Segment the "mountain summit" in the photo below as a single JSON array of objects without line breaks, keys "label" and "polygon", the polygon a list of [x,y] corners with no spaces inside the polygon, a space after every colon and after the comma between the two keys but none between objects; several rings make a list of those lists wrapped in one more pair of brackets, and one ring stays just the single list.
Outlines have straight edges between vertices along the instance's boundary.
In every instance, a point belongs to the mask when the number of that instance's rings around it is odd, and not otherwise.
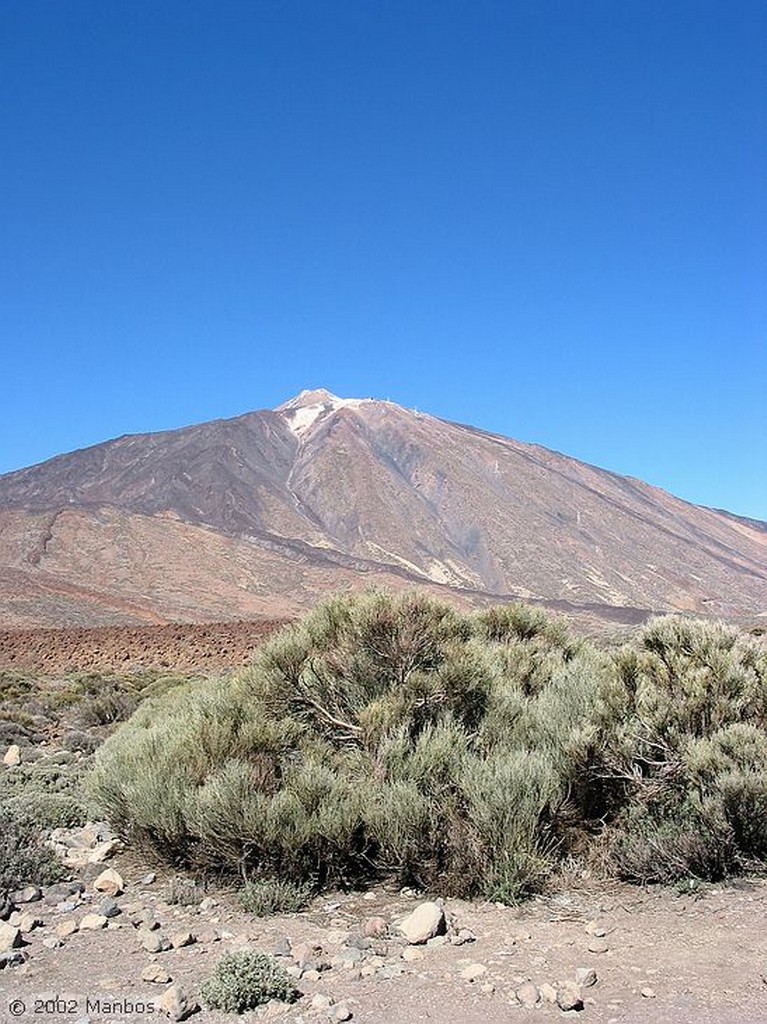
[{"label": "mountain summit", "polygon": [[590,466],[552,451],[371,399],[343,399],[321,389],[305,391],[276,408],[168,432],[123,437],[0,477],[0,621],[8,625],[85,625],[111,622],[189,620],[292,614],[310,605],[327,590],[375,583],[399,587],[418,584],[474,602],[522,597],[628,616],[652,610],[684,610],[728,616],[764,614],[767,594],[767,535],[763,525],[689,504],[647,484]]}]

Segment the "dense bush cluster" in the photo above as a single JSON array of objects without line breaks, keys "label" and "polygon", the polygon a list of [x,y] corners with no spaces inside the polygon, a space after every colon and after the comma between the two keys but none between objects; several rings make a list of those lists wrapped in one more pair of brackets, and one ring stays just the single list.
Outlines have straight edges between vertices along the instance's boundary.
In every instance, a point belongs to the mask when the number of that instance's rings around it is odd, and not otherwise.
[{"label": "dense bush cluster", "polygon": [[386,875],[425,888],[511,900],[539,887],[565,857],[603,866],[625,877],[646,880],[720,876],[767,858],[767,658],[757,643],[722,625],[675,618],[653,620],[631,644],[612,654],[570,634],[564,623],[520,604],[467,616],[418,594],[334,599],[260,649],[251,668],[230,680],[191,684],[148,700],[99,750],[90,789],[116,825],[178,863],[300,883],[358,883]]}]

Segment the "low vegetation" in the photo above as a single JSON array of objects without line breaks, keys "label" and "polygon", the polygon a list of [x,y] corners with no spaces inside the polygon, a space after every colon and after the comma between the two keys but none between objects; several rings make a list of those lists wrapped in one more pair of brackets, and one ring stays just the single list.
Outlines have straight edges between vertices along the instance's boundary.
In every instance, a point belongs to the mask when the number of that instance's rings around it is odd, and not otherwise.
[{"label": "low vegetation", "polygon": [[144,697],[166,692],[182,682],[178,677],[145,672],[137,676],[103,676],[96,673],[78,673],[55,679],[25,671],[0,671],[0,750],[16,744],[20,749],[20,764],[0,769],[0,891],[57,879],[63,871],[44,841],[53,828],[83,826],[95,810],[81,788],[91,755],[117,724],[130,716]]},{"label": "low vegetation", "polygon": [[274,999],[284,1002],[292,1002],[298,994],[293,983],[285,970],[264,953],[248,950],[226,953],[217,963],[211,978],[204,983],[201,990],[204,1003],[211,1009],[219,1009],[225,1012],[241,1014],[259,1007]]},{"label": "low vegetation", "polygon": [[230,679],[180,687],[146,700],[98,751],[89,789],[113,822],[136,841],[195,869],[237,872],[247,881],[255,906],[260,878],[301,885],[360,884],[387,877],[424,888],[512,901],[541,887],[563,861],[637,880],[714,879],[759,865],[767,858],[767,658],[757,641],[721,624],[674,618],[653,620],[629,645],[609,653],[571,635],[563,622],[527,606],[510,606],[468,616],[419,595],[373,595],[332,600],[263,646],[250,669]]}]

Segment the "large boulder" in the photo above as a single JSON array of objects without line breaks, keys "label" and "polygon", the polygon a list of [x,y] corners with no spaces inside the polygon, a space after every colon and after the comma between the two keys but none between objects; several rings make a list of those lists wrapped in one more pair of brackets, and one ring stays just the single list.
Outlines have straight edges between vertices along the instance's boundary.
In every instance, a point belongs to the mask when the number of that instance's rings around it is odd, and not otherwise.
[{"label": "large boulder", "polygon": [[444,910],[438,903],[427,901],[417,906],[399,925],[399,929],[410,944],[423,944],[433,937],[446,933],[446,923]]}]

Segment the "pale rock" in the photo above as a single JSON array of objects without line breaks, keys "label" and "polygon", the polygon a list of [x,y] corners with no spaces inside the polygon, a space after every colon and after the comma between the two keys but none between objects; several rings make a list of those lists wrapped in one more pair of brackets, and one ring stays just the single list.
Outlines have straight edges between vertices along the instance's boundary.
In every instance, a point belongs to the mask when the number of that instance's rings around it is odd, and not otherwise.
[{"label": "pale rock", "polygon": [[63,939],[75,934],[79,930],[79,926],[77,922],[73,920],[65,920],[56,925],[55,929],[57,936]]},{"label": "pale rock", "polygon": [[96,930],[100,930],[106,927],[108,923],[108,919],[104,915],[93,913],[84,916],[80,921],[79,926],[81,931]]},{"label": "pale rock", "polygon": [[43,939],[42,944],[45,949],[54,949],[62,947],[64,944],[63,939],[55,935],[48,935]]},{"label": "pale rock", "polygon": [[369,902],[375,901],[377,898],[377,894],[372,890],[363,894],[362,899]]},{"label": "pale rock", "polygon": [[189,996],[180,986],[173,984],[163,994],[158,1003],[158,1010],[172,1021],[177,1022],[183,1021],[193,1014],[199,1007],[196,1001]]},{"label": "pale rock", "polygon": [[141,977],[144,982],[159,984],[168,984],[172,979],[167,970],[158,964],[150,964],[143,969]]},{"label": "pale rock", "polygon": [[20,930],[4,922],[0,924],[0,953],[5,953],[22,945],[22,938]]},{"label": "pale rock", "polygon": [[184,931],[175,932],[170,938],[170,944],[173,949],[177,949],[192,945],[197,941],[195,935],[188,931]]},{"label": "pale rock", "polygon": [[609,946],[605,938],[599,937],[594,937],[588,944],[588,951],[593,954],[602,954],[608,952]]},{"label": "pale rock", "polygon": [[353,1018],[353,1014],[350,1008],[345,1004],[340,1004],[333,1010],[333,1020],[342,1024],[352,1019]]},{"label": "pale rock", "polygon": [[455,946],[459,946],[476,941],[476,937],[473,931],[466,928],[458,930],[457,934],[453,934],[450,938],[450,943]]},{"label": "pale rock", "polygon": [[402,959],[407,962],[412,962],[423,959],[425,954],[422,949],[411,947],[407,947],[402,950]]},{"label": "pale rock", "polygon": [[313,996],[310,1004],[313,1010],[323,1011],[329,1009],[334,1003],[334,999],[330,996],[322,993],[318,993]]},{"label": "pale rock", "polygon": [[481,990],[484,994],[488,995],[492,995],[496,991],[496,987],[494,983],[490,982],[486,982],[481,985]]},{"label": "pale rock", "polygon": [[388,928],[388,923],[385,918],[378,916],[373,916],[366,920],[363,927],[363,935],[367,938],[378,938],[386,935]]},{"label": "pale rock", "polygon": [[487,969],[486,965],[479,963],[471,963],[460,968],[460,977],[464,980],[473,983],[484,977],[487,973]]},{"label": "pale rock", "polygon": [[534,1008],[540,1001],[540,993],[538,987],[533,983],[529,981],[519,986],[515,991],[516,998],[523,1008]]},{"label": "pale rock", "polygon": [[595,919],[588,922],[585,926],[586,933],[595,937],[605,937],[607,933],[605,928]]},{"label": "pale rock", "polygon": [[542,1000],[553,1005],[557,1002],[557,989],[549,983],[544,983],[539,986],[539,990]]},{"label": "pale rock", "polygon": [[556,1001],[561,1010],[566,1011],[583,1009],[583,999],[580,986],[574,981],[568,980],[559,986],[557,990],[557,997]]},{"label": "pale rock", "polygon": [[426,942],[427,947],[432,948],[438,948],[448,943],[450,941],[446,935],[438,935],[433,937]]},{"label": "pale rock", "polygon": [[596,971],[592,968],[588,967],[578,967],[575,972],[575,977],[576,983],[585,988],[594,986],[598,980]]},{"label": "pale rock", "polygon": [[102,872],[96,879],[93,884],[94,889],[108,896],[115,897],[121,894],[124,890],[124,881],[121,875],[115,870],[110,868]]},{"label": "pale rock", "polygon": [[140,929],[138,938],[140,946],[148,953],[159,953],[170,949],[170,943],[167,939],[156,932]]},{"label": "pale rock", "polygon": [[42,918],[31,913],[25,913],[20,916],[18,926],[22,934],[28,934],[37,928],[42,927],[44,923]]},{"label": "pale rock", "polygon": [[8,767],[14,767],[20,765],[22,760],[20,748],[18,744],[12,744],[7,750],[3,758],[3,763]]},{"label": "pale rock", "polygon": [[446,925],[444,912],[443,908],[434,902],[423,902],[399,924],[399,929],[410,944],[422,944],[437,935],[444,933]]},{"label": "pale rock", "polygon": [[648,999],[654,999],[656,996],[655,990],[650,987],[645,987],[641,989],[641,997]]}]

